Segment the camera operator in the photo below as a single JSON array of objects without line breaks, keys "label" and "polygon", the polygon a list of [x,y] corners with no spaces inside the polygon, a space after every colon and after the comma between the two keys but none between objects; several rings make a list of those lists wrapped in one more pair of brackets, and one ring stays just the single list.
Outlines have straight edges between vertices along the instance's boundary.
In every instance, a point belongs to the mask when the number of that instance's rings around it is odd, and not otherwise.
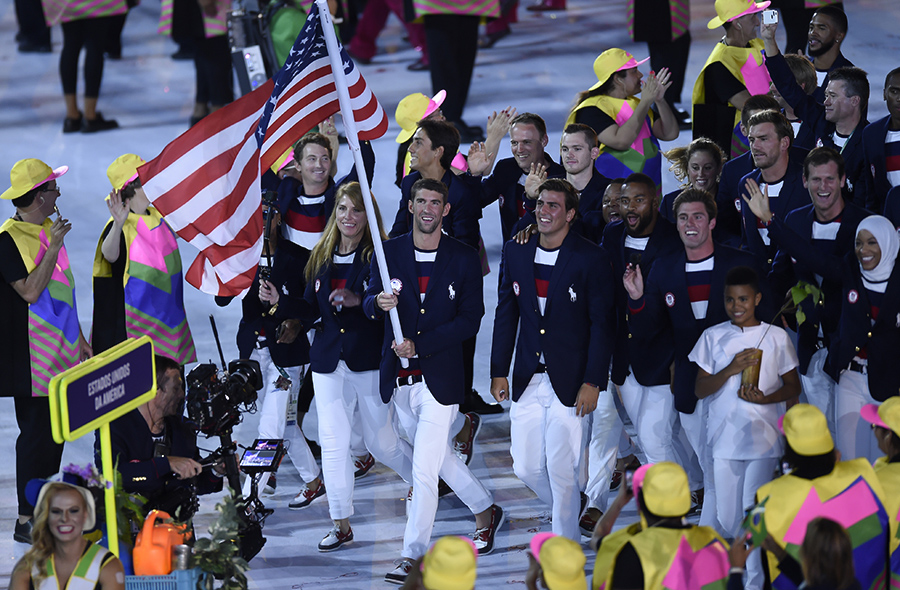
[{"label": "camera operator", "polygon": [[[127,414],[111,422],[110,426],[113,460],[122,476],[123,487],[127,491],[141,494],[147,498],[145,513],[156,507],[167,512],[178,521],[187,520],[196,508],[196,495],[216,492],[222,490],[222,476],[226,470],[221,463],[208,467],[201,467],[195,431],[180,412],[185,398],[184,387],[178,362],[156,354],[155,363],[157,390],[155,397]],[[95,462],[100,465],[99,436],[95,436]]]}]

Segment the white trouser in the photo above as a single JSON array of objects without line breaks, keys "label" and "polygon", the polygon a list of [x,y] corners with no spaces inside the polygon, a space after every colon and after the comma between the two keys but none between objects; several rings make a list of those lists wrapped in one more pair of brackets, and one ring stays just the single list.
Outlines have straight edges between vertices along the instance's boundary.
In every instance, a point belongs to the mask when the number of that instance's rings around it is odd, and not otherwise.
[{"label": "white trouser", "polygon": [[[352,457],[357,458],[365,458],[368,452],[366,443],[363,436],[360,412],[358,408],[353,411],[351,422],[352,426],[350,429],[350,452]],[[376,393],[379,391],[376,388]]]},{"label": "white trouser", "polygon": [[322,470],[326,486],[330,517],[334,520],[348,518],[353,514],[354,466],[350,434],[355,426],[353,418],[357,418],[365,445],[377,460],[395,471],[407,482],[412,481],[412,450],[409,444],[400,440],[393,426],[394,404],[383,404],[379,394],[379,378],[377,370],[358,372],[351,371],[341,359],[334,372],[326,374],[313,372],[312,376],[317,400],[316,406],[318,419],[320,444],[322,449]]},{"label": "white trouser", "polygon": [[[268,348],[254,349],[251,353],[250,358],[259,362],[263,380],[263,388],[259,393],[263,403],[259,412],[258,439],[284,439],[286,443],[287,453],[302,480],[307,483],[318,477],[320,470],[303,434],[296,421],[296,410],[290,424],[287,424],[288,408],[290,402],[295,403],[307,366],[283,367],[292,382],[290,390],[276,388],[275,383],[281,375],[272,359]],[[262,473],[258,489],[263,490],[268,480],[270,473]],[[245,480],[242,492],[245,496],[250,494],[250,477]]]},{"label": "white trouser", "polygon": [[615,467],[617,456],[624,433],[624,429],[617,412],[615,402],[615,386],[611,381],[606,391],[600,392],[597,408],[588,417],[590,424],[590,440],[588,446],[588,479],[585,492],[588,497],[590,506],[605,511],[608,499],[611,475]]},{"label": "white trouser", "polygon": [[870,396],[868,384],[868,376],[854,371],[846,370],[841,373],[836,390],[836,425],[837,431],[836,444],[842,455],[842,460],[849,460],[861,457],[867,458],[870,463],[884,454],[879,449],[869,423],[861,418],[860,411],[863,406],[870,403],[881,404]]},{"label": "white trouser", "polygon": [[[702,416],[702,408],[697,407],[694,414],[685,414],[676,411],[675,437],[673,441],[679,465],[683,467],[688,477],[689,485],[691,490],[697,490],[704,487],[704,474],[697,449],[700,442],[696,432],[703,428],[698,426],[697,421],[705,421]],[[701,412],[700,420],[696,416],[697,412]]]},{"label": "white trouser", "polygon": [[800,375],[803,394],[806,398],[806,402],[820,409],[826,417],[829,429],[834,438],[837,434],[835,423],[835,397],[836,383],[824,370],[824,366],[828,352],[826,348],[821,348],[811,358],[806,375]]},{"label": "white trouser", "polygon": [[560,402],[553,389],[547,372],[534,375],[519,399],[510,406],[510,424],[511,452],[514,472],[544,502],[552,507],[552,532],[580,542],[581,536],[579,526],[580,510],[580,496],[579,475],[584,453],[583,438],[584,418],[577,416],[576,409],[565,406]]},{"label": "white trouser", "polygon": [[620,389],[623,405],[634,426],[640,447],[646,457],[648,463],[656,463],[664,461],[679,463],[674,444],[676,413],[674,406],[674,397],[668,385],[646,387],[639,384],[634,377],[633,373],[629,373]]},{"label": "white trouser", "polygon": [[[704,490],[704,495],[699,525],[718,528],[718,522],[716,516],[716,490],[715,479],[713,475],[713,466],[712,451],[707,439],[708,399],[698,400],[693,414],[679,413],[679,417],[681,428],[699,463],[702,475],[702,486]],[[691,488],[696,489],[692,481]]]},{"label": "white trouser", "polygon": [[[752,460],[736,460],[713,458],[713,466],[715,485],[722,493],[717,495],[717,503],[718,522],[716,528],[723,537],[729,540],[733,539],[739,530],[746,509],[754,506],[757,489],[772,480],[780,459],[775,457]],[[764,575],[760,558],[761,551],[755,551],[748,557],[746,590],[759,590],[763,587]]]},{"label": "white trouser", "polygon": [[441,405],[430,392],[424,380],[417,384],[403,386],[394,390],[394,401],[399,421],[409,440],[413,441],[412,476],[413,493],[401,556],[405,558],[415,559],[424,555],[429,545],[438,503],[438,477],[442,478],[475,515],[492,507],[493,497],[474,476],[462,460],[450,451],[450,428],[458,413],[458,405]]}]

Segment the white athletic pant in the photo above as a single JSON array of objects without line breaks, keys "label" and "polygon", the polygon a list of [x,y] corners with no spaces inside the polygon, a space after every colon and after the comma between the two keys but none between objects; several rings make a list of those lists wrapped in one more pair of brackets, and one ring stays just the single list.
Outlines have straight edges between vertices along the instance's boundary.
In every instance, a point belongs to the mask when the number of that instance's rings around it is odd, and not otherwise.
[{"label": "white athletic pant", "polygon": [[868,376],[854,371],[846,370],[841,373],[836,390],[836,420],[837,436],[835,442],[842,455],[842,460],[849,460],[865,456],[871,463],[884,454],[878,448],[877,442],[871,430],[870,424],[861,418],[860,411],[863,406],[870,403],[879,404],[869,393]]},{"label": "white athletic pant", "polygon": [[552,533],[580,542],[581,538],[579,526],[580,510],[580,496],[579,475],[584,453],[583,438],[584,418],[577,416],[576,409],[565,406],[560,402],[553,389],[547,372],[534,375],[519,399],[510,406],[510,420],[511,454],[515,474],[544,502],[552,507]]},{"label": "white athletic pant", "polygon": [[[699,524],[703,526],[718,528],[715,479],[713,475],[713,467],[712,450],[707,439],[708,400],[702,398],[697,403],[693,414],[679,413],[679,417],[681,428],[695,454],[700,466],[702,474],[702,486],[704,490],[704,496]],[[695,489],[693,481],[690,488]]]},{"label": "white athletic pant", "polygon": [[610,381],[607,390],[600,392],[597,408],[587,418],[590,422],[590,438],[588,446],[588,478],[585,492],[589,500],[589,506],[605,511],[607,506],[611,476],[616,464],[616,460],[624,430],[616,408],[615,399],[616,393],[614,384]]},{"label": "white athletic pant", "polygon": [[[775,457],[752,460],[734,460],[714,458],[713,465],[715,484],[719,491],[717,495],[718,531],[724,538],[731,540],[737,534],[744,516],[744,511],[755,504],[755,495],[758,488],[772,480],[780,459]],[[747,561],[747,573],[746,590],[761,590],[764,580],[764,574],[760,558],[761,551],[753,551]]]},{"label": "white athletic pant", "polygon": [[415,559],[424,555],[429,545],[438,503],[438,477],[442,478],[475,515],[492,507],[493,497],[474,476],[465,464],[450,449],[450,428],[458,413],[458,405],[441,405],[430,392],[424,381],[412,385],[406,385],[395,389],[393,398],[399,421],[409,440],[413,442],[412,473],[413,494],[401,554],[403,558]]},{"label": "white athletic pant", "polygon": [[645,455],[648,463],[656,463],[664,461],[680,463],[674,444],[676,413],[674,406],[674,397],[668,385],[646,387],[639,384],[634,377],[633,373],[629,373],[620,389],[623,405],[635,428],[639,446]]},{"label": "white athletic pant", "polygon": [[[290,425],[287,424],[287,411],[291,398],[296,399],[307,366],[283,367],[291,381],[291,390],[276,389],[275,383],[281,375],[271,357],[268,348],[253,349],[250,358],[259,362],[264,384],[258,395],[262,398],[257,438],[282,439],[286,441],[287,453],[303,482],[313,481],[320,473],[319,468],[302,432],[296,422],[296,411]],[[270,473],[262,473],[259,485],[259,491],[264,488],[269,478]],[[250,477],[245,480],[242,492],[245,496],[250,494]]]},{"label": "white athletic pant", "polygon": [[827,356],[827,348],[821,348],[812,356],[806,375],[800,375],[803,393],[806,397],[807,402],[821,410],[826,417],[832,437],[837,437],[835,422],[835,397],[836,383],[824,370],[824,366]]},{"label": "white athletic pant", "polygon": [[325,374],[313,372],[312,377],[315,390],[320,442],[322,450],[322,470],[326,486],[330,517],[334,520],[348,518],[353,514],[354,464],[352,453],[351,433],[355,425],[353,418],[357,416],[360,431],[366,447],[377,460],[395,471],[408,483],[412,481],[412,449],[407,442],[401,441],[394,428],[394,404],[383,404],[379,392],[379,378],[377,370],[358,372],[351,371],[341,359],[334,372]]}]

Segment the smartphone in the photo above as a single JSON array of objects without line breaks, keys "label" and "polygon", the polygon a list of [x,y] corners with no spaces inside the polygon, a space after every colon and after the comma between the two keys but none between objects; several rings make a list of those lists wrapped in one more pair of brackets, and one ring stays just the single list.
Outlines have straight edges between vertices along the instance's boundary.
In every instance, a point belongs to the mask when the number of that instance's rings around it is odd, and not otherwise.
[{"label": "smartphone", "polygon": [[779,20],[778,10],[763,10],[762,13],[762,24],[766,25],[777,24]]},{"label": "smartphone", "polygon": [[633,485],[634,470],[629,469],[625,471],[625,480],[624,482],[627,489],[631,490]]}]

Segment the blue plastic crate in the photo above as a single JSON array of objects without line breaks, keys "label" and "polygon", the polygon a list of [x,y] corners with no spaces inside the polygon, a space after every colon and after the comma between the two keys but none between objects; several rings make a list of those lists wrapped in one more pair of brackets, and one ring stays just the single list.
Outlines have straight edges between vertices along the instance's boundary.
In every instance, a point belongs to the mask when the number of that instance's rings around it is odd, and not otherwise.
[{"label": "blue plastic crate", "polygon": [[195,590],[202,571],[198,568],[186,570],[174,570],[172,574],[161,576],[126,576],[125,585],[125,590]]}]

